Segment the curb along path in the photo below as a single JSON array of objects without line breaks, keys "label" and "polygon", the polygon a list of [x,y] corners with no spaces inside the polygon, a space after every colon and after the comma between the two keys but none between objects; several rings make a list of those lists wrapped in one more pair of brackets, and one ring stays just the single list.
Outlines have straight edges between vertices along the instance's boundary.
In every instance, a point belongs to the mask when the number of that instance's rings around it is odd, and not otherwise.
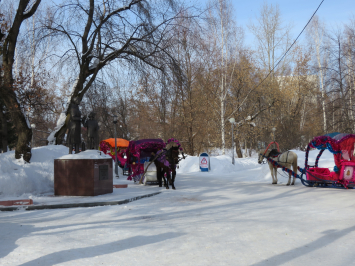
[{"label": "curb along path", "polygon": [[157,193],[153,193],[135,197],[134,198],[118,201],[98,202],[80,203],[66,204],[44,205],[37,205],[39,206],[34,205],[26,206],[8,207],[4,207],[0,208],[0,211],[7,211],[24,210],[28,211],[33,210],[54,209],[68,208],[83,207],[90,207],[103,206],[120,205],[135,201],[141,199],[154,196],[159,194],[162,192],[155,192]]}]

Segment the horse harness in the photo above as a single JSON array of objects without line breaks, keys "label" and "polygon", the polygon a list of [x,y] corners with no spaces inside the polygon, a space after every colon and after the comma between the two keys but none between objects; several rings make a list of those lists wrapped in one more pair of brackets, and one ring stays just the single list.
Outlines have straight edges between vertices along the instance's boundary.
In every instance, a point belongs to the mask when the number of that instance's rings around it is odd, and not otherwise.
[{"label": "horse harness", "polygon": [[286,160],[285,162],[279,161],[280,158],[283,153],[278,154],[277,157],[277,162],[280,163],[289,163],[287,162],[288,156],[288,155],[290,151],[287,151]]}]

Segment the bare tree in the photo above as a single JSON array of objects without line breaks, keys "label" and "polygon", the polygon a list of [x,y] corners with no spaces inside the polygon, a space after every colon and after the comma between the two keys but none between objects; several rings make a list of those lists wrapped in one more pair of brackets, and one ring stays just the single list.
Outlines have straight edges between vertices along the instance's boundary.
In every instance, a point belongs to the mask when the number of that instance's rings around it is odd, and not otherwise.
[{"label": "bare tree", "polygon": [[199,76],[203,75],[203,57],[207,55],[203,52],[202,42],[201,27],[190,19],[181,19],[175,35],[178,43],[174,52],[176,60],[180,67],[176,69],[172,68],[173,77],[172,82],[172,95],[170,120],[172,125],[171,136],[179,139],[185,142],[184,147],[189,154],[196,154],[196,139],[209,139],[200,136],[207,136],[209,130],[207,125],[208,121],[206,114],[206,95],[202,90],[203,87],[199,81]]},{"label": "bare tree", "polygon": [[41,0],[32,1],[28,0],[20,0],[15,17],[4,42],[3,49],[3,85],[0,89],[0,94],[11,115],[11,118],[14,124],[18,138],[15,154],[15,158],[19,159],[22,157],[27,162],[29,162],[31,158],[31,145],[32,131],[19,102],[15,91],[13,73],[14,57],[17,40],[22,23],[33,15],[36,11],[41,1]]},{"label": "bare tree", "polygon": [[70,116],[69,111],[72,99],[76,97],[81,100],[94,81],[100,70],[116,60],[122,68],[129,66],[134,67],[135,71],[145,72],[148,67],[164,70],[168,62],[172,60],[166,49],[172,44],[173,22],[178,13],[175,1],[162,0],[152,3],[142,0],[118,1],[114,0],[100,1],[90,0],[86,5],[78,1],[68,0],[68,4],[59,6],[51,19],[47,23],[47,28],[51,30],[54,36],[66,39],[71,48],[61,54],[62,61],[75,59],[76,63],[72,66],[77,74],[65,109],[58,121],[57,126],[48,139],[50,143],[60,144],[66,130]]},{"label": "bare tree", "polygon": [[[355,68],[354,64],[355,56],[355,19],[351,19],[349,24],[347,26],[346,24],[345,32],[347,40],[345,47],[345,51],[347,59],[347,82],[349,90],[349,104],[350,117],[353,118],[354,113],[354,109],[353,96],[355,85],[355,77],[354,72]],[[355,129],[355,122],[354,124],[354,131]]]},{"label": "bare tree", "polygon": [[214,62],[216,69],[215,73],[218,73],[218,84],[214,92],[216,99],[218,102],[218,107],[215,111],[219,113],[219,129],[221,136],[221,143],[222,153],[225,154],[225,130],[227,117],[226,112],[226,104],[227,98],[233,79],[233,75],[238,58],[238,48],[239,50],[243,39],[243,34],[240,29],[236,27],[236,24],[232,17],[232,7],[231,2],[224,0],[217,0],[210,3],[208,19],[211,30],[211,34],[207,34],[211,42],[213,51]]},{"label": "bare tree", "polygon": [[323,23],[319,20],[318,16],[314,16],[310,24],[308,25],[307,30],[308,35],[312,40],[315,47],[317,66],[318,64],[318,75],[320,84],[321,94],[321,98],[323,113],[323,128],[324,132],[327,132],[326,107],[325,101],[326,97],[326,93],[324,81],[325,75],[324,71],[325,71],[327,57],[328,56],[324,55],[323,39],[325,32],[325,27]]},{"label": "bare tree", "polygon": [[349,111],[352,109],[350,98],[351,100],[351,90],[348,81],[349,81],[348,60],[348,49],[347,40],[342,29],[338,28],[329,33],[327,37],[329,41],[329,45],[327,45],[327,51],[329,55],[329,62],[327,67],[328,75],[328,79],[327,81],[330,87],[331,98],[332,96],[331,102],[333,106],[332,115],[336,117],[333,124],[336,125],[337,130],[345,132],[352,132],[353,128],[354,119]]},{"label": "bare tree", "polygon": [[[260,10],[260,15],[257,19],[257,24],[252,23],[248,26],[251,31],[255,36],[258,43],[257,50],[260,57],[261,63],[265,69],[269,72],[273,71],[272,76],[273,78],[275,75],[274,70],[276,62],[280,59],[283,54],[287,49],[290,43],[290,38],[289,36],[291,28],[291,25],[283,26],[279,6],[270,4],[270,5],[266,2],[264,2]],[[287,65],[287,63],[284,59],[283,65]]]}]

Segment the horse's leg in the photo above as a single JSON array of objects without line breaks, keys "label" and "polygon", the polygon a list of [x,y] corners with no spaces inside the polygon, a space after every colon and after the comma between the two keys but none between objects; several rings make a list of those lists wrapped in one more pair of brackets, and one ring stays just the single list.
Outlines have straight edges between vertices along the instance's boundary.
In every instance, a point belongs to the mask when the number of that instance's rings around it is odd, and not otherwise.
[{"label": "horse's leg", "polygon": [[285,185],[289,186],[291,181],[291,173],[289,173],[289,176],[288,183]]},{"label": "horse's leg", "polygon": [[175,181],[176,173],[176,169],[173,169],[172,172],[172,181],[171,186],[172,184],[172,189],[176,190],[175,189],[174,182]]},{"label": "horse's leg", "polygon": [[166,171],[167,178],[166,183],[166,189],[169,189],[169,183],[171,183],[171,178],[169,169],[164,170]]},{"label": "horse's leg", "polygon": [[[295,185],[295,176],[293,176],[291,185]],[[294,170],[294,172],[295,172],[295,171]]]},{"label": "horse's leg", "polygon": [[269,168],[271,173],[272,179],[272,184],[277,184],[277,181],[275,181],[274,176],[274,168],[272,164],[270,162],[269,164]]},{"label": "horse's leg", "polygon": [[163,167],[161,172],[162,178],[164,181],[164,188],[165,186],[168,190],[169,188],[169,186],[167,181],[165,177],[165,173],[167,173],[166,167]]},{"label": "horse's leg", "polygon": [[[297,156],[296,159],[294,163],[293,164],[293,171],[296,175],[298,170],[297,161]],[[296,177],[294,176],[293,175],[293,180],[291,184],[291,185],[295,185],[295,181]]]},{"label": "horse's leg", "polygon": [[159,187],[162,187],[162,171],[160,167],[159,168],[157,172],[158,181]]},{"label": "horse's leg", "polygon": [[161,169],[160,165],[159,167],[157,163],[156,165],[156,171],[157,179],[159,187],[162,187],[162,180]]},{"label": "horse's leg", "polygon": [[276,182],[274,183],[277,184],[278,183],[277,172],[277,167],[274,167],[274,171],[275,179]]},{"label": "horse's leg", "polygon": [[164,182],[164,187],[168,186],[167,185],[167,181],[165,177],[166,173],[166,171],[164,170],[162,171],[162,175]]}]

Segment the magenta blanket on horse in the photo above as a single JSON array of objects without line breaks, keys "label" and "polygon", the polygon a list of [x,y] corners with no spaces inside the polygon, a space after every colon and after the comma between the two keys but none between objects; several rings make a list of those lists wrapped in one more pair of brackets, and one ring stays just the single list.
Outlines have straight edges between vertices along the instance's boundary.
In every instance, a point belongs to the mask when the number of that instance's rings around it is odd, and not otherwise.
[{"label": "magenta blanket on horse", "polygon": [[166,152],[163,151],[165,150],[159,150],[157,153],[157,157],[158,155],[157,159],[159,162],[164,164],[164,166],[169,167],[170,167],[169,161],[166,158]]}]

